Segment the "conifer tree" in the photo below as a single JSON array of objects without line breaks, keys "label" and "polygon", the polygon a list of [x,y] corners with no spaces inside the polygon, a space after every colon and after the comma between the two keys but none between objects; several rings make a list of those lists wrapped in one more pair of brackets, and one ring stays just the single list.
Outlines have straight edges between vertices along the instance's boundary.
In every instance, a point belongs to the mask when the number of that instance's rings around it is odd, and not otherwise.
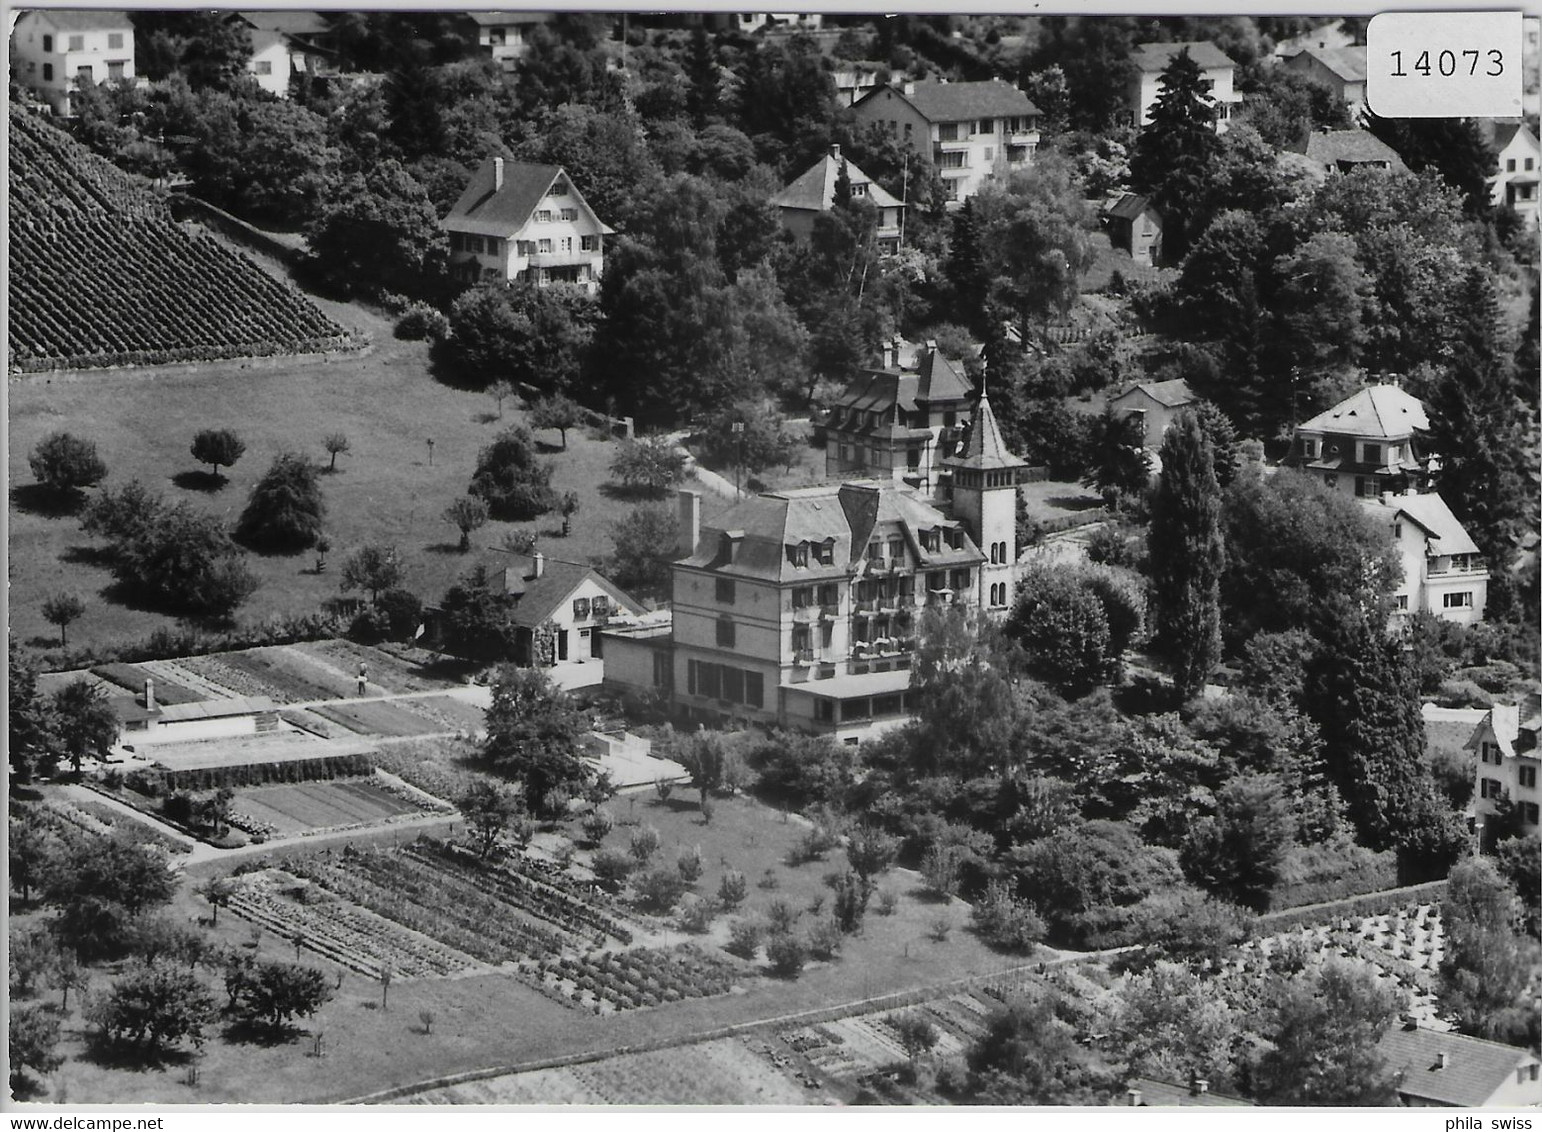
[{"label": "conifer tree", "polygon": [[945,266],[945,273],[952,287],[955,298],[955,317],[960,323],[978,331],[983,328],[988,281],[979,240],[979,221],[972,198],[966,200],[953,219],[948,259]]},{"label": "conifer tree", "polygon": [[705,29],[700,27],[694,30],[685,63],[688,81],[687,104],[694,126],[698,129],[703,128],[709,119],[718,114],[721,100],[720,87],[721,80],[713,44]]},{"label": "conifer tree", "polygon": [[1220,140],[1213,127],[1216,112],[1201,70],[1185,49],[1173,59],[1161,76],[1159,93],[1150,113],[1150,122],[1140,132],[1130,164],[1131,182],[1136,191],[1147,194],[1164,218],[1164,254],[1173,262],[1182,257],[1199,227],[1212,165],[1220,149]]},{"label": "conifer tree", "polygon": [[849,173],[848,163],[842,158],[839,166],[834,186],[833,201],[833,206],[837,208],[851,208],[854,197],[852,182]]},{"label": "conifer tree", "polygon": [[1162,471],[1152,505],[1149,548],[1158,619],[1158,639],[1170,657],[1176,688],[1185,700],[1197,694],[1220,656],[1219,583],[1226,559],[1221,527],[1221,495],[1215,473],[1213,447],[1194,412],[1184,411],[1171,423],[1160,452]]},{"label": "conifer tree", "polygon": [[1513,391],[1513,357],[1504,350],[1499,334],[1499,314],[1493,279],[1484,267],[1474,264],[1462,279],[1459,323],[1451,343],[1452,359],[1429,393],[1429,448],[1441,461],[1436,487],[1487,558],[1496,579],[1503,575],[1524,516],[1528,512],[1523,464],[1526,448],[1517,423],[1524,417]]}]

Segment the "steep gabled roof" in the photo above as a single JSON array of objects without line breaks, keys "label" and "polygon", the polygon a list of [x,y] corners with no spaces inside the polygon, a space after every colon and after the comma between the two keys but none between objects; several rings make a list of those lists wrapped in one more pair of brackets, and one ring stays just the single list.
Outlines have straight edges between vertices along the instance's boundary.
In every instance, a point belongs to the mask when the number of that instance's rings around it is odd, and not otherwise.
[{"label": "steep gabled roof", "polygon": [[1005,443],[987,396],[982,392],[971,423],[963,450],[960,454],[946,458],[943,463],[948,467],[980,470],[1004,470],[1026,466],[1023,461],[1011,453]]},{"label": "steep gabled roof", "polygon": [[[833,207],[837,180],[843,160],[839,154],[839,147],[835,146],[812,166],[773,197],[770,202],[775,207],[827,211]],[[881,208],[895,208],[904,206],[848,159],[845,163],[848,176],[853,186],[868,185],[864,199]]]},{"label": "steep gabled roof", "polygon": [[1365,81],[1367,76],[1367,48],[1363,45],[1329,48],[1307,47],[1302,53],[1316,59],[1343,82],[1356,82]]},{"label": "steep gabled roof", "polygon": [[972,384],[955,363],[944,357],[938,349],[930,346],[919,359],[916,367],[917,379],[916,400],[927,403],[966,399],[973,391]]},{"label": "steep gabled roof", "polygon": [[1234,67],[1234,61],[1214,44],[1208,41],[1194,41],[1173,43],[1151,43],[1138,46],[1131,52],[1131,59],[1140,71],[1147,73],[1159,73],[1166,70],[1170,63],[1187,48],[1191,58],[1202,70]]},{"label": "steep gabled roof", "polygon": [[1394,496],[1390,505],[1427,532],[1431,543],[1430,552],[1436,555],[1464,555],[1479,554],[1479,549],[1439,494],[1425,494]]},{"label": "steep gabled roof", "polygon": [[[442,223],[443,227],[456,231],[507,238],[523,227],[559,177],[567,180],[571,199],[593,215],[592,210],[560,166],[520,162],[498,157],[488,157],[474,172],[467,187]],[[502,187],[496,187],[498,162],[502,163]],[[601,222],[602,231],[608,234],[614,230]]]},{"label": "steep gabled roof", "polygon": [[1103,212],[1105,216],[1134,221],[1149,208],[1160,217],[1160,213],[1152,207],[1148,197],[1131,192],[1126,192],[1104,207]]},{"label": "steep gabled roof", "polygon": [[1399,439],[1430,428],[1424,405],[1416,398],[1393,385],[1378,384],[1364,388],[1340,403],[1298,425],[1300,430],[1328,433],[1373,439]]},{"label": "steep gabled roof", "polygon": [[909,85],[909,90],[899,84],[879,85],[856,102],[857,107],[887,91],[909,102],[927,121],[941,122],[1004,116],[1036,116],[1041,112],[1019,88],[997,79],[983,82],[917,82]]},{"label": "steep gabled roof", "polygon": [[1521,1065],[1536,1063],[1537,1059],[1524,1049],[1454,1033],[1418,1028],[1393,1028],[1379,1041],[1379,1050],[1391,1069],[1401,1076],[1396,1089],[1404,1095],[1448,1106],[1482,1107]]},{"label": "steep gabled roof", "polygon": [[589,566],[555,559],[545,559],[540,577],[529,577],[533,570],[529,557],[520,555],[516,562],[504,571],[504,592],[520,594],[520,598],[512,614],[514,624],[529,628],[537,627],[572,598],[573,593],[585,582],[592,581],[607,593],[620,609],[634,615],[643,612],[642,605]]}]

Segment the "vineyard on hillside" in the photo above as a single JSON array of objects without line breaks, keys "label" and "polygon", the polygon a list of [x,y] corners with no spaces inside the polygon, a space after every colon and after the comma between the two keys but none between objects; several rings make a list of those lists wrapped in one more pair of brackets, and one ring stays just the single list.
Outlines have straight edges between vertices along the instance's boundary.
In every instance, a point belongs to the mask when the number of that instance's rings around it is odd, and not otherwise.
[{"label": "vineyard on hillside", "polygon": [[38,116],[13,108],[10,113],[10,225],[9,325],[10,369],[21,372],[204,360],[337,350],[353,344],[345,332],[302,296],[214,238],[186,229],[172,218],[168,205],[147,185],[96,156]]}]

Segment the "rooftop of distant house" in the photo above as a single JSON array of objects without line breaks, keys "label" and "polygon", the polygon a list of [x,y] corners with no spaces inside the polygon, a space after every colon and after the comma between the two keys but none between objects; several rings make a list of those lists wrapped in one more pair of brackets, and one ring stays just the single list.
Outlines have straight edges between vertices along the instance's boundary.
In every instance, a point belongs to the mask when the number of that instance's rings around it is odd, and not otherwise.
[{"label": "rooftop of distant house", "polygon": [[1149,43],[1138,46],[1131,53],[1131,60],[1139,70],[1145,73],[1159,73],[1165,71],[1172,61],[1186,49],[1191,59],[1203,70],[1234,67],[1233,60],[1209,40],[1171,43]]},{"label": "rooftop of distant house", "polygon": [[1537,1064],[1538,1059],[1525,1049],[1450,1032],[1441,1032],[1410,1025],[1389,1030],[1379,1043],[1379,1051],[1398,1078],[1397,1090],[1402,1094],[1446,1106],[1475,1107],[1484,1106],[1520,1067]]},{"label": "rooftop of distant house", "polygon": [[1393,170],[1404,170],[1406,166],[1397,152],[1365,129],[1352,128],[1343,130],[1313,132],[1308,136],[1305,146],[1305,155],[1325,165],[1356,164],[1385,164]]},{"label": "rooftop of distant house", "polygon": [[1393,384],[1378,384],[1364,388],[1338,404],[1298,425],[1300,430],[1329,433],[1372,439],[1393,439],[1406,437],[1429,428],[1428,417],[1423,403]]},{"label": "rooftop of distant house", "polygon": [[642,605],[588,565],[535,555],[516,554],[500,576],[504,592],[520,598],[511,616],[515,624],[528,628],[537,627],[563,606],[573,592],[586,581],[592,580],[625,612],[635,614],[642,612]]},{"label": "rooftop of distant house", "polygon": [[1386,507],[1408,518],[1427,533],[1430,544],[1429,552],[1437,556],[1479,554],[1479,549],[1440,495],[1431,493],[1393,495],[1381,500],[1370,501],[1374,505]]},{"label": "rooftop of distant house", "polygon": [[770,203],[777,207],[824,211],[833,207],[836,185],[843,165],[853,186],[867,186],[862,198],[881,208],[902,208],[901,203],[874,181],[861,169],[841,156],[839,145],[832,145],[829,151],[807,170],[773,197]]},{"label": "rooftop of distant house", "polygon": [[1184,379],[1172,379],[1167,381],[1138,383],[1112,400],[1116,402],[1137,392],[1142,392],[1160,404],[1170,408],[1179,408],[1193,403],[1198,400]]},{"label": "rooftop of distant house", "polygon": [[1305,48],[1302,53],[1316,59],[1339,79],[1345,82],[1358,82],[1365,81],[1367,76],[1367,50],[1365,46],[1350,46],[1330,48],[1321,48],[1313,46]]},{"label": "rooftop of distant house", "polygon": [[313,36],[325,34],[331,29],[320,12],[295,10],[243,10],[236,13],[238,17],[256,30],[269,31],[291,36]]},{"label": "rooftop of distant house", "polygon": [[[495,156],[485,159],[472,175],[467,187],[445,218],[444,225],[456,230],[475,234],[507,237],[524,225],[558,179],[568,177],[560,166],[522,162]],[[582,202],[582,196],[569,180],[569,190],[572,199]],[[614,230],[602,223],[601,231],[608,234]]]},{"label": "rooftop of distant house", "polygon": [[31,9],[20,12],[19,16],[33,15],[45,18],[59,31],[80,32],[123,29],[131,31],[133,26],[128,12],[117,11],[65,9]]},{"label": "rooftop of distant house", "polygon": [[1126,191],[1106,205],[1102,210],[1105,216],[1126,220],[1135,220],[1149,208],[1159,216],[1147,196]]},{"label": "rooftop of distant house", "polygon": [[1020,89],[999,79],[977,82],[960,82],[928,81],[880,86],[869,92],[858,104],[879,96],[886,90],[890,90],[910,102],[923,117],[934,122],[965,120],[1005,116],[1036,116],[1040,111]]}]

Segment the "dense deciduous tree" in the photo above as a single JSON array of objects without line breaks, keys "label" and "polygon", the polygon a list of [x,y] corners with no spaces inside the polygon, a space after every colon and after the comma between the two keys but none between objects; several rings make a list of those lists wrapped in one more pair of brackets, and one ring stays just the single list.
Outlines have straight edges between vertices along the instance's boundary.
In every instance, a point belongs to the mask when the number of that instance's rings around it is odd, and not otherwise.
[{"label": "dense deciduous tree", "polygon": [[76,498],[81,488],[93,486],[106,477],[108,468],[98,454],[95,443],[64,432],[56,432],[39,441],[27,458],[33,476],[41,486],[62,497]]},{"label": "dense deciduous tree", "polygon": [[537,460],[534,442],[528,429],[515,425],[504,429],[492,443],[481,450],[468,493],[483,500],[494,517],[514,521],[529,520],[555,508],[558,496],[550,486],[551,468]]},{"label": "dense deciduous tree", "polygon": [[1017,600],[1005,628],[1008,636],[1022,645],[1027,657],[1030,674],[1071,694],[1082,694],[1109,676],[1118,657],[1113,648],[1108,616],[1101,597],[1074,571],[1052,567],[1035,568],[1022,578]]},{"label": "dense deciduous tree", "polygon": [[555,687],[543,672],[504,665],[498,671],[493,685],[491,706],[487,709],[487,738],[480,753],[483,759],[520,782],[532,812],[544,812],[550,799],[585,785],[594,775],[581,757],[578,742],[589,723],[567,693]]},{"label": "dense deciduous tree", "polygon": [[395,547],[376,544],[362,547],[344,561],[341,578],[341,587],[345,592],[353,590],[367,591],[372,604],[376,602],[382,592],[399,587],[404,576],[404,569],[400,556]]},{"label": "dense deciduous tree", "polygon": [[1137,419],[1132,416],[1121,415],[1109,407],[1090,423],[1085,451],[1087,470],[1082,478],[1083,485],[1097,488],[1108,501],[1116,502],[1125,497],[1137,497],[1145,491],[1150,473]]},{"label": "dense deciduous tree", "polygon": [[120,724],[101,686],[81,676],[60,688],[52,696],[52,718],[62,754],[70,759],[75,775],[80,773],[82,759],[86,757],[105,759],[118,737]]},{"label": "dense deciduous tree", "polygon": [[611,473],[615,480],[629,490],[644,497],[661,498],[685,476],[686,456],[669,437],[657,436],[622,442],[611,465]]},{"label": "dense deciduous tree", "polygon": [[1196,695],[1220,658],[1220,579],[1225,567],[1225,548],[1221,530],[1221,495],[1215,472],[1214,449],[1194,413],[1184,411],[1170,424],[1159,454],[1162,470],[1152,501],[1149,535],[1150,567],[1157,614],[1157,639],[1172,660],[1175,686],[1184,700]]},{"label": "dense deciduous tree", "polygon": [[578,377],[595,330],[596,305],[580,288],[564,286],[542,288],[525,284],[486,283],[464,292],[450,309],[451,336],[447,344],[448,356],[465,375],[485,382],[506,376],[543,390],[556,391],[571,387]]},{"label": "dense deciduous tree", "polygon": [[1452,870],[1448,889],[1441,907],[1447,942],[1440,969],[1443,1004],[1448,1008],[1461,1032],[1512,1044],[1529,1045],[1536,1040],[1539,1022],[1526,1002],[1526,992],[1539,956],[1538,945],[1519,931],[1523,913],[1522,901],[1516,897],[1511,884],[1486,857],[1464,860]]},{"label": "dense deciduous tree", "polygon": [[408,295],[432,294],[447,267],[448,245],[435,208],[421,184],[396,160],[373,162],[330,186],[317,217],[306,231],[312,271],[345,295],[391,292]]},{"label": "dense deciduous tree", "polygon": [[1207,1080],[1215,1091],[1225,1092],[1235,1087],[1244,1031],[1248,1028],[1246,1019],[1203,977],[1182,965],[1164,961],[1131,976],[1109,1009],[1107,1028],[1110,1043],[1129,1065],[1132,1073],[1172,1081]]},{"label": "dense deciduous tree", "polygon": [[[973,198],[979,221],[978,246],[992,300],[1021,320],[1025,330],[1066,315],[1078,298],[1080,279],[1092,263],[1092,245],[1087,231],[1091,219],[1082,187],[1069,161],[1046,152],[1037,157],[1031,168],[1013,174],[1002,186],[988,185]],[[978,326],[982,321],[977,313],[972,321]]]},{"label": "dense deciduous tree", "polygon": [[282,553],[294,553],[314,545],[320,536],[326,508],[315,466],[305,457],[295,453],[283,453],[276,457],[263,477],[254,487],[237,526],[237,536],[246,543],[261,550]]},{"label": "dense deciduous tree", "polygon": [[39,1076],[50,1074],[63,1065],[64,1057],[57,1049],[61,1036],[61,1019],[42,1003],[13,1003],[8,1013],[8,1043],[11,1089],[19,1098],[24,1095],[23,1069]]},{"label": "dense deciduous tree", "polygon": [[567,434],[569,430],[580,427],[584,421],[583,408],[560,391],[533,403],[530,409],[529,422],[531,429],[554,429],[560,433],[562,449],[567,449]]},{"label": "dense deciduous tree", "polygon": [[1403,1006],[1398,995],[1382,987],[1370,968],[1331,961],[1309,975],[1290,980],[1279,991],[1264,1034],[1273,1045],[1261,1054],[1253,1071],[1254,1097],[1266,1105],[1386,1106],[1396,1103],[1393,1071],[1376,1046]]},{"label": "dense deciduous tree", "polygon": [[127,1046],[144,1056],[159,1055],[189,1039],[197,1046],[202,1044],[205,1029],[217,1016],[216,1003],[207,986],[192,973],[168,963],[156,963],[129,969],[87,1012],[107,1044]]},{"label": "dense deciduous tree", "polygon": [[1432,170],[1461,195],[1470,214],[1486,215],[1491,207],[1491,194],[1488,180],[1498,168],[1497,155],[1474,119],[1453,117],[1411,118],[1385,118],[1366,112],[1366,129],[1396,150],[1410,170],[1416,173]]},{"label": "dense deciduous tree", "polygon": [[457,807],[470,826],[482,857],[487,858],[510,825],[523,811],[523,804],[519,796],[508,787],[483,779],[478,779],[471,783],[457,801]]},{"label": "dense deciduous tree", "polygon": [[614,527],[612,533],[614,548],[607,565],[607,574],[623,590],[639,597],[664,598],[669,595],[671,583],[670,565],[679,555],[679,536],[675,518],[668,507],[642,506],[633,509]]},{"label": "dense deciduous tree", "polygon": [[512,618],[517,599],[495,586],[485,566],[477,566],[448,589],[439,605],[444,617],[446,645],[452,652],[484,661],[507,661],[514,656],[518,633]]},{"label": "dense deciduous tree", "polygon": [[1076,1045],[1074,1031],[1058,1018],[1051,998],[1010,1001],[986,1017],[984,1031],[968,1050],[967,1058],[975,1100],[995,1104],[1069,1105],[1105,1103],[1113,1082],[1090,1070]]}]

